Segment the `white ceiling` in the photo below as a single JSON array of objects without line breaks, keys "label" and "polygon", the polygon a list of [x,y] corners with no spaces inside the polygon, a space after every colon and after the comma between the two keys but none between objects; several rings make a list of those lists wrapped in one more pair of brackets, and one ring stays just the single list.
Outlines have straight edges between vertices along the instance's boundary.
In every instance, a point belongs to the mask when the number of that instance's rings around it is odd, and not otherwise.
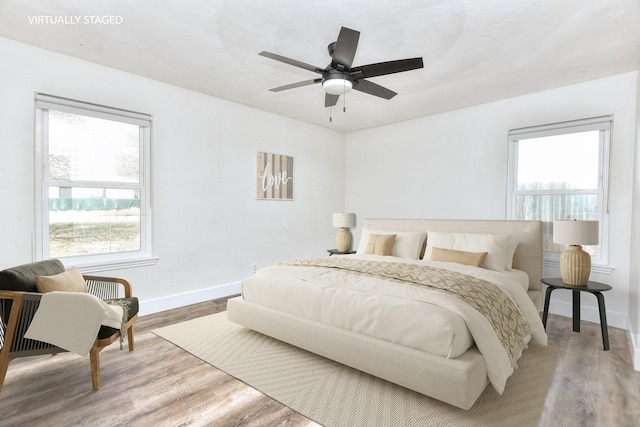
[{"label": "white ceiling", "polygon": [[[345,133],[635,70],[640,67],[640,0],[225,0],[0,0],[0,36],[126,71]],[[332,110],[333,122],[329,122],[329,109],[324,107],[324,95],[319,84],[273,93],[267,89],[317,77],[319,75],[257,55],[265,50],[324,68],[330,61],[326,46],[335,39],[342,25],[362,32],[353,66],[421,56],[426,68],[370,79],[399,93],[389,101],[355,91],[346,95],[346,114],[342,110],[342,98]],[[45,16],[69,20],[79,17],[79,23],[36,24],[33,20]],[[113,16],[119,23],[110,25],[86,23],[91,16]]]}]

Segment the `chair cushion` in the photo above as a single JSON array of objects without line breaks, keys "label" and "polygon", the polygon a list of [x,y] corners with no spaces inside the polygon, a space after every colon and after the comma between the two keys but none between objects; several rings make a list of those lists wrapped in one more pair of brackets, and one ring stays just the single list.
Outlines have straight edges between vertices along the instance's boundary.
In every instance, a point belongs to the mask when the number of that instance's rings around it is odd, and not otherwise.
[{"label": "chair cushion", "polygon": [[38,292],[35,280],[35,276],[49,276],[63,273],[65,269],[62,263],[56,259],[51,259],[32,263],[6,269],[0,272],[0,290],[8,290],[30,292]]},{"label": "chair cushion", "polygon": [[[105,300],[106,303],[112,302],[125,303],[128,310],[127,321],[134,317],[138,313],[139,309],[139,303],[137,297],[132,297],[128,298],[124,298],[112,300]],[[101,326],[98,334],[98,338],[101,339],[107,338],[120,331],[117,329],[106,326]]]}]

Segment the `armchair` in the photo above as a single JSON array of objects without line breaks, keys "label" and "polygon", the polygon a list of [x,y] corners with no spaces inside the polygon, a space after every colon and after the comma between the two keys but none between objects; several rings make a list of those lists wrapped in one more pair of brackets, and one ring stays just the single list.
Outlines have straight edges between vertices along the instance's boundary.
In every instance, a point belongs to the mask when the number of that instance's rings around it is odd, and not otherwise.
[{"label": "armchair", "polygon": [[[10,360],[20,357],[66,352],[66,350],[44,342],[29,339],[24,336],[38,308],[42,294],[37,291],[35,276],[52,276],[65,272],[64,265],[58,260],[45,260],[0,271],[0,393],[3,385]],[[88,292],[105,301],[117,300],[119,305],[126,305],[127,318],[123,328],[127,331],[129,351],[134,350],[134,339],[133,326],[138,317],[139,304],[137,298],[133,297],[131,285],[126,279],[84,275]],[[121,338],[121,330],[102,325],[89,353],[93,390],[100,389],[100,374],[99,353],[110,344]]]}]

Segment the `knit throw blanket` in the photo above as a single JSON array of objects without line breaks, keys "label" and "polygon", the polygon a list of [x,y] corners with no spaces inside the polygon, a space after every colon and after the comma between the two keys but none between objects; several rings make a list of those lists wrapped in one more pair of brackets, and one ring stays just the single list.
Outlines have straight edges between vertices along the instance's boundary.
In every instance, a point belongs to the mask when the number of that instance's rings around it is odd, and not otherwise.
[{"label": "knit throw blanket", "polygon": [[123,348],[124,338],[127,332],[126,328],[126,324],[128,317],[129,310],[129,306],[126,300],[118,299],[110,299],[105,301],[106,303],[112,305],[116,305],[121,307],[123,312],[121,324],[120,329],[120,350],[124,349]]},{"label": "knit throw blanket", "polygon": [[288,261],[279,264],[293,266],[306,266],[338,269],[354,274],[364,275],[426,287],[458,298],[482,314],[487,319],[505,350],[513,368],[517,367],[517,361],[526,345],[526,337],[531,333],[524,317],[515,303],[500,289],[490,282],[461,273],[429,266],[403,263],[365,260],[345,257],[324,257]]}]

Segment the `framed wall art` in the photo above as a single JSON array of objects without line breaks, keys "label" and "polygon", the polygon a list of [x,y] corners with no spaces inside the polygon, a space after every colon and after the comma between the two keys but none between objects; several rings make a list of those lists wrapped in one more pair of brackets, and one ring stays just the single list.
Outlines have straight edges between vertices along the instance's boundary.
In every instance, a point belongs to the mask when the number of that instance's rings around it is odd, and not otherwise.
[{"label": "framed wall art", "polygon": [[293,200],[294,173],[293,170],[293,157],[284,155],[262,152],[258,152],[257,157],[256,180],[256,198],[260,200]]}]

